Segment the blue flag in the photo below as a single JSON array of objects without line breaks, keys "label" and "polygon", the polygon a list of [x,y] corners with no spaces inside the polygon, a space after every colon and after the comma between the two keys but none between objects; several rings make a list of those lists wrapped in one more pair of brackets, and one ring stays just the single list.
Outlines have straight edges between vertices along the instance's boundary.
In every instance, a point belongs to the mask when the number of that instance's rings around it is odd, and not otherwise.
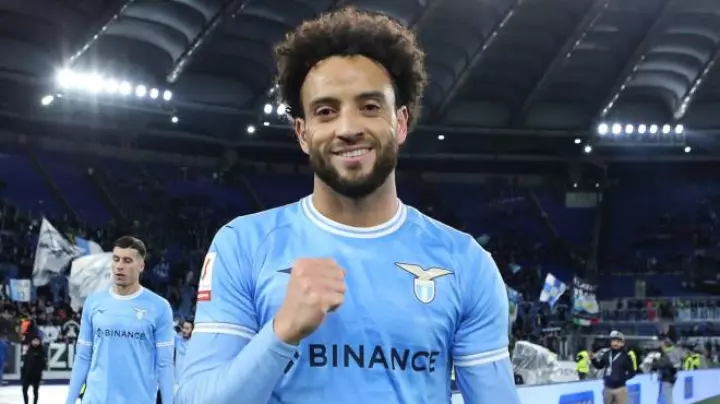
[{"label": "blue flag", "polygon": [[[386,223],[370,228],[356,228],[337,223],[319,214],[308,196],[298,203],[233,220],[218,232],[208,252],[200,277],[195,327],[187,348],[176,403],[236,404],[241,396],[243,402],[268,404],[371,403],[449,403],[451,364],[455,367],[458,383],[467,404],[497,403],[519,404],[508,352],[508,301],[505,285],[491,256],[470,236],[435,221],[400,203],[396,215]],[[297,258],[333,258],[346,272],[345,304],[327,316],[321,326],[297,346],[289,345],[277,339],[272,321],[282,301]]]}]

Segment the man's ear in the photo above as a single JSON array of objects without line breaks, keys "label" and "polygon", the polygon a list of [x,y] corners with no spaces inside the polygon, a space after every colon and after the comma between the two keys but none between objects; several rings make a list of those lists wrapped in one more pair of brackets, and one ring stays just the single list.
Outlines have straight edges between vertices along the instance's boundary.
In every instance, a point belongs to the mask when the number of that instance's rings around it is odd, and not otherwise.
[{"label": "man's ear", "polygon": [[309,155],[309,139],[307,138],[306,123],[303,118],[296,118],[294,123],[295,129],[295,134],[303,152],[307,155]]},{"label": "man's ear", "polygon": [[396,129],[397,143],[399,145],[403,145],[406,141],[408,133],[409,123],[410,118],[408,110],[406,106],[401,106],[397,111],[397,131]]}]

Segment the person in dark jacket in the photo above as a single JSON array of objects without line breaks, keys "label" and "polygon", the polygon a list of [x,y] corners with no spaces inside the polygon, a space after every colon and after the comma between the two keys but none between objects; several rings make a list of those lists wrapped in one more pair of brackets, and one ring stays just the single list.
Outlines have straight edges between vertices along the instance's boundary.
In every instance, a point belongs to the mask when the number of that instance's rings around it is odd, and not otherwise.
[{"label": "person in dark jacket", "polygon": [[29,404],[28,387],[33,386],[34,404],[38,404],[39,392],[39,385],[42,378],[42,373],[47,364],[47,356],[41,340],[39,336],[33,336],[23,357],[23,364],[21,372],[22,392],[25,404]]},{"label": "person in dark jacket", "polygon": [[613,331],[610,335],[610,349],[604,349],[599,352],[593,357],[592,362],[593,366],[598,369],[603,369],[603,377],[604,383],[603,398],[604,404],[626,404],[628,401],[628,394],[626,386],[626,382],[635,375],[633,363],[631,358],[624,349],[625,343],[625,339],[623,334],[617,331]]},{"label": "person in dark jacket", "polygon": [[654,361],[651,368],[653,372],[657,372],[657,378],[660,385],[659,391],[659,395],[665,404],[673,404],[673,388],[677,378],[677,374],[680,370],[682,365],[683,354],[679,349],[674,346],[674,342],[669,338],[665,337],[662,342],[662,352],[660,358]]}]

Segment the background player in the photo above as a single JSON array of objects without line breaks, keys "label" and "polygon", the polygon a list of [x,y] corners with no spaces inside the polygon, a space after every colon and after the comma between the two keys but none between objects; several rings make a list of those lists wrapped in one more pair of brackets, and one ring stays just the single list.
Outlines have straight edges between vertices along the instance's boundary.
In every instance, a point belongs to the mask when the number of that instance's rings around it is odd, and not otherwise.
[{"label": "background player", "polygon": [[493,259],[470,237],[428,218],[398,201],[394,174],[399,148],[405,142],[411,122],[416,116],[426,79],[422,52],[411,32],[385,17],[346,9],[303,24],[277,48],[280,90],[294,117],[297,138],[315,174],[313,195],[289,206],[237,219],[220,229],[210,248],[201,274],[194,334],[188,347],[177,403],[386,403],[448,403],[450,399],[450,362],[455,362],[459,387],[467,404],[519,404],[508,354],[508,306],[505,287]]},{"label": "background player", "polygon": [[175,340],[175,351],[174,355],[175,367],[175,380],[179,381],[182,365],[185,355],[188,343],[192,335],[193,327],[193,323],[188,320],[184,320],[181,324],[180,333],[177,334]]},{"label": "background player", "polygon": [[138,280],[144,268],[146,249],[142,241],[133,237],[125,236],[115,241],[113,251],[113,276],[114,286],[109,290],[92,294],[85,300],[68,396],[66,402],[72,404],[77,400],[82,383],[86,382],[86,389],[83,399],[84,404],[105,404],[122,403],[155,404],[159,384],[164,404],[173,403],[173,353],[174,333],[172,313],[169,303],[165,299],[142,287]]}]

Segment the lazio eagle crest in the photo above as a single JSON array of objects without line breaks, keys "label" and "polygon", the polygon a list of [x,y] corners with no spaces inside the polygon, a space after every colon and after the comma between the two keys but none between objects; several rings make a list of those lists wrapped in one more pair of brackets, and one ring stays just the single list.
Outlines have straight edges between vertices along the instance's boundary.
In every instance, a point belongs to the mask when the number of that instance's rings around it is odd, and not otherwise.
[{"label": "lazio eagle crest", "polygon": [[435,297],[435,279],[444,276],[452,274],[452,272],[448,270],[439,268],[430,268],[426,270],[419,265],[403,263],[395,263],[396,266],[411,274],[415,277],[413,280],[413,288],[415,296],[419,301],[426,304],[432,302]]}]

